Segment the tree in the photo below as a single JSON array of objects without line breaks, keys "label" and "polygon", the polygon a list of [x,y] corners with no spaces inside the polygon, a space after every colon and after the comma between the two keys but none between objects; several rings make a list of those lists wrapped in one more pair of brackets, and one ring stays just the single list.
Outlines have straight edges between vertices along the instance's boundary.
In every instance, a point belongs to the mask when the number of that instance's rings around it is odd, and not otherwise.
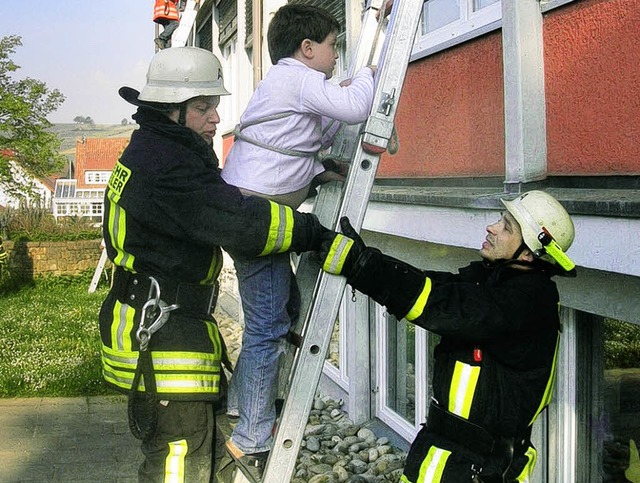
[{"label": "tree", "polygon": [[30,78],[15,81],[11,75],[20,68],[10,58],[15,52],[17,47],[22,45],[21,36],[11,35],[0,38],[0,188],[13,195],[25,194],[24,181],[20,181],[19,171],[33,177],[42,178],[60,170],[64,164],[65,158],[59,152],[61,142],[55,133],[46,131],[52,124],[45,118],[48,114],[56,110],[66,99],[57,89],[50,90],[42,81]]},{"label": "tree", "polygon": [[84,124],[85,122],[85,117],[83,116],[78,116],[74,117],[73,121],[78,124]]},{"label": "tree", "polygon": [[121,122],[121,125],[124,126],[128,125],[128,120],[125,118],[123,118]]}]

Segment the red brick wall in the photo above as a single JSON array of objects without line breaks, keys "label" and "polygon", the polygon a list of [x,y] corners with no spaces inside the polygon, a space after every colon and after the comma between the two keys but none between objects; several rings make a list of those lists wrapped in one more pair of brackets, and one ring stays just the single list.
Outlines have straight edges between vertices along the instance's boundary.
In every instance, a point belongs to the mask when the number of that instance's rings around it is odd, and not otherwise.
[{"label": "red brick wall", "polygon": [[43,242],[20,242],[4,241],[4,245],[9,257],[10,270],[37,277],[48,275],[76,275],[87,270],[95,270],[101,254],[101,240],[87,240],[85,241]]},{"label": "red brick wall", "polygon": [[[640,3],[636,0],[580,0],[545,13],[543,22],[548,152],[548,171],[550,175],[640,175],[640,22]],[[395,156],[385,155],[379,167],[379,177],[398,178],[415,177],[504,176],[504,115],[501,32],[497,31],[413,63],[409,66],[398,109],[396,121],[401,150]]]}]

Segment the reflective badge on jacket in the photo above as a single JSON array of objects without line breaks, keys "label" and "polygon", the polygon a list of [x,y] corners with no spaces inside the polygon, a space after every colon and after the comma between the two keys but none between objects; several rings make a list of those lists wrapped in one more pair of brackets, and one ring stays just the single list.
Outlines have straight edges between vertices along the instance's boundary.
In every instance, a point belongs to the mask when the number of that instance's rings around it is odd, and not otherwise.
[{"label": "reflective badge on jacket", "polygon": [[117,162],[113,170],[110,178],[108,184],[109,189],[113,191],[118,198],[113,201],[117,201],[121,195],[124,188],[127,182],[131,176],[131,170],[119,162]]}]

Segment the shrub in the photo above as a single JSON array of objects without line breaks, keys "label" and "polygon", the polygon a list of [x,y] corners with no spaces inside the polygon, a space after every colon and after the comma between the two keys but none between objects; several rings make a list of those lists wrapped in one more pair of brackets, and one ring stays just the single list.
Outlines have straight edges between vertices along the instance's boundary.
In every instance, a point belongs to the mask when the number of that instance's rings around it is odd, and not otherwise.
[{"label": "shrub", "polygon": [[629,368],[640,367],[640,326],[611,319],[605,319],[603,336],[604,340],[605,366],[607,369],[614,368]]},{"label": "shrub", "polygon": [[65,217],[57,220],[49,210],[39,207],[22,207],[18,209],[9,208],[0,214],[0,232],[5,239],[16,241],[20,240],[29,241],[69,241],[97,239],[103,237],[98,223],[82,217]]}]

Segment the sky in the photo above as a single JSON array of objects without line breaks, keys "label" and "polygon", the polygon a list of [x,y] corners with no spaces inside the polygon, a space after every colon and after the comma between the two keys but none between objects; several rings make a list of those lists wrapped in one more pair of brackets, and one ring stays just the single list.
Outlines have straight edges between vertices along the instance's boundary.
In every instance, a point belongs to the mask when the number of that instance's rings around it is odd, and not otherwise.
[{"label": "sky", "polygon": [[66,98],[65,102],[47,117],[51,123],[72,123],[76,116],[91,117],[96,124],[120,124],[123,119],[130,121],[135,108],[120,98],[117,92],[120,87],[126,85],[140,90],[144,85],[147,68],[154,51],[155,24],[151,21],[153,0],[0,0],[0,37],[19,34],[23,44],[11,58],[21,68],[11,76],[16,80],[28,77],[42,81],[51,89],[58,89]]}]

